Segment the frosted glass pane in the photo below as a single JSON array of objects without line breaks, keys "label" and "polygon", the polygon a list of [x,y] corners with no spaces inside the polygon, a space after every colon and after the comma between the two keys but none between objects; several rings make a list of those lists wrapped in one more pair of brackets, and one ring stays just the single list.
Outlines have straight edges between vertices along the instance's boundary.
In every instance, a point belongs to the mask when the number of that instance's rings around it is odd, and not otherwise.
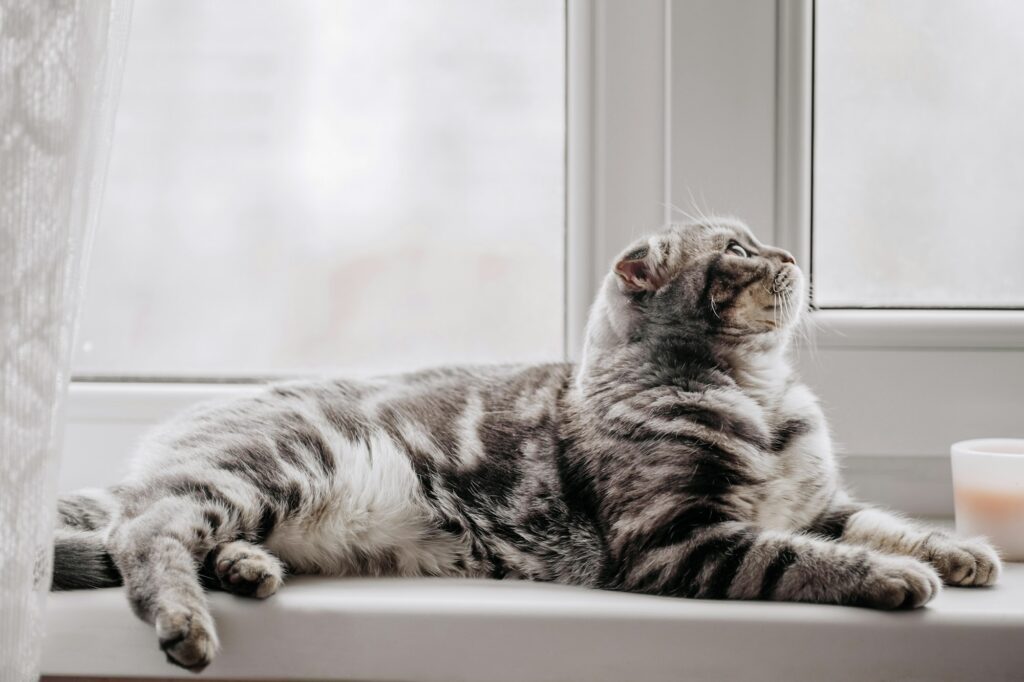
[{"label": "frosted glass pane", "polygon": [[816,3],[815,74],[813,277],[816,303],[821,306],[1024,307],[1024,115],[1024,3],[1014,0],[830,0]]},{"label": "frosted glass pane", "polygon": [[352,0],[348,1],[146,0],[136,4],[104,208],[94,253],[74,370],[80,375],[222,376],[354,369],[382,371],[449,362],[528,361],[561,357],[563,329],[564,73],[564,5],[550,0]]}]

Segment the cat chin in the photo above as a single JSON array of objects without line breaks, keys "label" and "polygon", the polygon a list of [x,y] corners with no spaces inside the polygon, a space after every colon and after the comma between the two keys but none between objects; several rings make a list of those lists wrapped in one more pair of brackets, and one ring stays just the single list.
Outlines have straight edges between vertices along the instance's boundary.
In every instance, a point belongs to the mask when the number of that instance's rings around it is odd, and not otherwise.
[{"label": "cat chin", "polygon": [[768,340],[783,341],[795,333],[802,321],[802,314],[796,304],[784,305],[778,304],[766,307],[760,311],[761,315],[744,323],[743,326],[723,329],[726,335],[736,337],[750,336]]},{"label": "cat chin", "polygon": [[769,351],[773,349],[787,346],[789,342],[795,334],[801,322],[801,315],[796,315],[792,319],[760,320],[758,324],[750,327],[734,337],[738,337],[741,341],[740,345],[746,345],[751,351]]}]

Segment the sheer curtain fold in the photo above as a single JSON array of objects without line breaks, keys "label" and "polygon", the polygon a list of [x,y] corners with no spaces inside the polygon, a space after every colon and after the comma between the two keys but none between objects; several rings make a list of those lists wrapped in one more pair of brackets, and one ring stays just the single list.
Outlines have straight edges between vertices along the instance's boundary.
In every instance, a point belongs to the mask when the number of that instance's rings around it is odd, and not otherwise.
[{"label": "sheer curtain fold", "polygon": [[55,477],[62,433],[62,410],[69,377],[69,360],[87,255],[98,216],[130,16],[131,0],[0,0],[0,629],[0,681],[32,680],[38,676],[44,606],[50,579],[51,549],[50,540],[55,512]]}]

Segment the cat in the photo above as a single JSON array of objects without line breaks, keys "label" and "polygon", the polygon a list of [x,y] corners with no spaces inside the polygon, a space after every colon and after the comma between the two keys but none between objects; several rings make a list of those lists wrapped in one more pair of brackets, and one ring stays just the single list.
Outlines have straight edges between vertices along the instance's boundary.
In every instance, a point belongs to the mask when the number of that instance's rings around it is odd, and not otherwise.
[{"label": "cat", "polygon": [[745,224],[732,219],[714,219],[670,226],[627,247],[606,277],[590,314],[581,363],[439,369],[365,381],[327,380],[272,384],[253,397],[197,407],[155,431],[142,446],[128,479],[111,488],[61,496],[52,588],[72,589],[124,584],[132,610],[154,628],[169,662],[198,672],[214,658],[218,643],[203,585],[254,598],[268,598],[282,586],[286,573],[517,578],[676,597],[784,600],[892,609],[921,607],[949,585],[991,585],[1000,574],[1000,559],[984,540],[958,538],[851,500],[842,487],[822,409],[791,368],[787,353],[807,304],[805,279],[789,252],[761,244]]}]

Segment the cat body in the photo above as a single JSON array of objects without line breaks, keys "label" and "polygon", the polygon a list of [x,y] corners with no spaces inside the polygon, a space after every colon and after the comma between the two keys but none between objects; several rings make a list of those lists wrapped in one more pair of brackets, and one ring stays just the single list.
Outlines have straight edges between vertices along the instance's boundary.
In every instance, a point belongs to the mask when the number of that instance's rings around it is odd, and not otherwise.
[{"label": "cat body", "polygon": [[86,491],[61,498],[53,586],[63,589],[125,583],[133,610],[152,624],[170,661],[196,671],[210,662],[218,643],[201,584],[249,596],[268,597],[281,586],[285,572],[333,575],[457,576],[528,579],[672,596],[806,601],[890,608],[922,606],[937,593],[941,584],[988,585],[999,575],[998,557],[984,542],[958,539],[854,502],[843,492],[823,412],[788,364],[789,342],[805,305],[803,277],[788,253],[759,243],[741,222],[717,220],[670,227],[629,247],[609,274],[591,313],[583,359],[579,363],[442,369],[364,381],[334,380],[282,383],[243,399],[196,408],[159,429],[143,444],[130,477],[110,490]]},{"label": "cat body", "polygon": [[[155,481],[174,488],[211,483],[225,467],[227,480],[241,472],[251,487],[227,502],[253,505],[239,530],[274,553],[296,572],[336,575],[420,575],[494,577],[514,576],[549,581],[573,574],[574,581],[591,584],[600,569],[600,543],[592,523],[570,515],[559,478],[557,453],[564,428],[561,418],[571,367],[554,364],[529,367],[454,368],[365,381],[294,382],[273,386],[264,394],[214,407],[200,407],[196,414],[218,430],[226,421],[233,426],[226,434],[205,433],[192,453],[176,438],[180,434],[196,435],[190,414],[155,437],[157,446],[146,446],[140,487],[148,498]],[[171,470],[157,451],[169,452],[183,466]],[[238,432],[248,434],[237,444]]]}]

